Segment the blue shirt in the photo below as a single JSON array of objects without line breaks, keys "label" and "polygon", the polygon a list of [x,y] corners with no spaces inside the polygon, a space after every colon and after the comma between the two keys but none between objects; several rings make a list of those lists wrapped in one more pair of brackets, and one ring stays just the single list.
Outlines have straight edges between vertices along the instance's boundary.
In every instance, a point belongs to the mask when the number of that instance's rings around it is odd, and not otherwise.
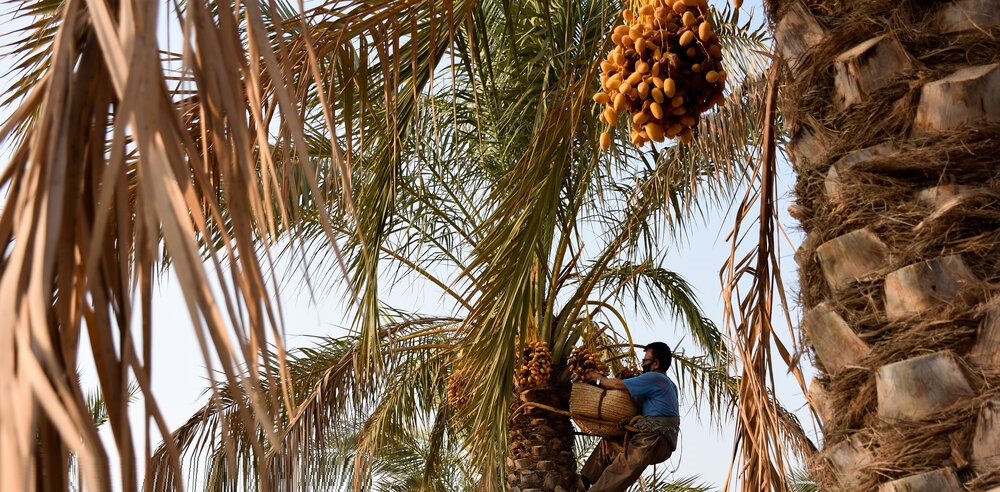
[{"label": "blue shirt", "polygon": [[678,391],[674,382],[663,373],[651,371],[623,381],[631,396],[640,402],[643,416],[649,417],[660,416],[666,416],[679,417]]}]

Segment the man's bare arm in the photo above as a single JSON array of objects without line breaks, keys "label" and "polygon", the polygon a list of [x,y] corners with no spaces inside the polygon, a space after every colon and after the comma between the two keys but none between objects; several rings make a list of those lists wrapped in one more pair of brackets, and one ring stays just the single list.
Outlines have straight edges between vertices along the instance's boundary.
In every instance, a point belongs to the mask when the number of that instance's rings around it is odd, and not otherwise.
[{"label": "man's bare arm", "polygon": [[588,376],[590,380],[600,387],[610,389],[623,390],[627,391],[627,387],[622,380],[603,376],[596,372],[591,372]]}]

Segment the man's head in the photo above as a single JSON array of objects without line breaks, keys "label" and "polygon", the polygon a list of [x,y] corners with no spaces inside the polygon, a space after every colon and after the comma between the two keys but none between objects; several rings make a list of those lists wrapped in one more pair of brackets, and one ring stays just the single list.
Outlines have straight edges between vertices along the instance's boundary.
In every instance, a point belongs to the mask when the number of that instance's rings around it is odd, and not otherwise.
[{"label": "man's head", "polygon": [[672,359],[672,354],[668,345],[662,342],[655,342],[645,346],[644,357],[642,363],[643,372],[658,371],[666,371],[670,366]]}]

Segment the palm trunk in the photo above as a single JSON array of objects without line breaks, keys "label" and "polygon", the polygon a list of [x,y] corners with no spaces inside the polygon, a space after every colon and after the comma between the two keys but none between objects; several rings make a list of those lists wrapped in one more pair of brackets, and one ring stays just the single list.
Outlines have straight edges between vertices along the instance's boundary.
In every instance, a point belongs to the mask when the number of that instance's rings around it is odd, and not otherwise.
[{"label": "palm trunk", "polygon": [[820,374],[810,389],[810,403],[823,422],[824,449],[809,466],[822,490],[986,491],[1000,484],[1000,304],[992,300],[1000,274],[1000,70],[1000,11],[994,1],[966,0],[953,3],[924,0],[772,0],[768,6],[776,23],[777,49],[786,61],[781,109],[792,136],[790,152],[798,178],[793,212],[808,236],[796,257],[801,269],[802,328]]},{"label": "palm trunk", "polygon": [[509,428],[508,485],[512,492],[542,491],[547,492],[571,492],[577,490],[578,479],[574,449],[574,430],[569,418],[563,415],[530,405],[522,406],[526,403],[535,403],[559,409],[568,409],[570,387],[569,383],[559,383],[554,376],[547,385],[533,389],[516,391],[513,399],[512,414]]}]

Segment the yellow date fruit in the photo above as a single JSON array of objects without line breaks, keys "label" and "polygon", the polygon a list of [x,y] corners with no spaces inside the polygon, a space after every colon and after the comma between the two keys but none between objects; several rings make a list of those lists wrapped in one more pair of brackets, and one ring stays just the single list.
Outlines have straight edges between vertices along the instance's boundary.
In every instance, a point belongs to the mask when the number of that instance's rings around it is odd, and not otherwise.
[{"label": "yellow date fruit", "polygon": [[645,125],[644,129],[649,138],[654,141],[659,142],[663,142],[665,134],[662,126],[655,122],[650,122]]},{"label": "yellow date fruit", "polygon": [[704,43],[710,40],[712,34],[713,34],[711,26],[708,22],[703,22],[699,27],[698,33],[700,38]]},{"label": "yellow date fruit", "polygon": [[663,91],[659,88],[654,87],[651,91],[651,95],[653,99],[657,103],[661,104],[664,102],[665,98]]},{"label": "yellow date fruit", "polygon": [[620,93],[615,96],[614,100],[613,107],[616,112],[620,112],[625,109],[627,101],[626,95],[624,93]]},{"label": "yellow date fruit", "polygon": [[608,124],[612,126],[618,126],[618,117],[616,113],[612,107],[608,107],[604,110],[603,114]]},{"label": "yellow date fruit", "polygon": [[609,78],[605,83],[604,88],[607,90],[617,90],[622,84],[622,78],[620,74],[616,74]]},{"label": "yellow date fruit", "polygon": [[637,88],[638,94],[640,99],[647,99],[650,94],[650,85],[646,82],[641,82]]},{"label": "yellow date fruit", "polygon": [[657,102],[653,102],[650,106],[650,111],[654,117],[658,119],[662,119],[664,111],[661,105]]},{"label": "yellow date fruit", "polygon": [[663,83],[663,91],[665,96],[669,98],[673,98],[676,93],[676,82],[671,78],[667,78]]}]

